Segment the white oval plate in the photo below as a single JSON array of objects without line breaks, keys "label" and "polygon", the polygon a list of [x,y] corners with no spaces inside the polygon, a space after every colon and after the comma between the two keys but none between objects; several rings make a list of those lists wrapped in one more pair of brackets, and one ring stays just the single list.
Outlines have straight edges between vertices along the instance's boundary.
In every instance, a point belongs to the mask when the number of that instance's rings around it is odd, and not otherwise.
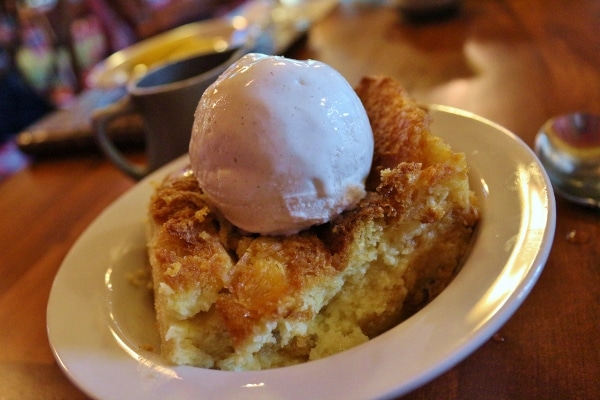
[{"label": "white oval plate", "polygon": [[397,396],[408,392],[440,375],[466,357],[497,331],[524,301],[540,274],[549,254],[555,229],[555,202],[547,176],[532,152],[522,141],[500,126],[466,112],[441,106],[431,106],[434,133],[444,138],[454,149],[465,153],[471,169],[471,183],[481,201],[482,217],[474,247],[461,271],[447,289],[425,308],[403,323],[367,343],[337,355],[296,366],[255,372],[226,372],[165,364],[158,354],[158,341],[150,297],[147,291],[131,284],[126,277],[146,264],[144,228],[146,210],[154,182],[187,163],[187,157],[183,157],[161,169],[134,187],[103,212],[80,237],[65,259],[55,279],[49,300],[47,314],[48,336],[56,358],[68,377],[90,396],[102,399],[142,398],[147,399],[364,399]]}]

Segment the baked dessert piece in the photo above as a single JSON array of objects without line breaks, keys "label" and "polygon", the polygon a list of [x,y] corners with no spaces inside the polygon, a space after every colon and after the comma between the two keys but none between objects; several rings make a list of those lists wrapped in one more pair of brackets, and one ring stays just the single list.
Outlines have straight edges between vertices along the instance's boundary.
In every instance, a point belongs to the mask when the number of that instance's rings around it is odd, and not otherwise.
[{"label": "baked dessert piece", "polygon": [[333,221],[290,236],[264,236],[242,232],[222,217],[206,200],[191,171],[171,176],[158,186],[149,207],[148,249],[153,278],[156,313],[161,341],[161,353],[170,363],[228,370],[243,370],[279,367],[316,359],[351,348],[391,328],[424,306],[449,284],[469,250],[479,216],[475,197],[469,186],[467,165],[463,154],[455,153],[442,140],[430,134],[428,113],[405,95],[399,83],[387,77],[367,77],[362,80],[356,90],[367,111],[375,139],[374,163],[367,184],[367,195],[356,208],[345,212]]}]

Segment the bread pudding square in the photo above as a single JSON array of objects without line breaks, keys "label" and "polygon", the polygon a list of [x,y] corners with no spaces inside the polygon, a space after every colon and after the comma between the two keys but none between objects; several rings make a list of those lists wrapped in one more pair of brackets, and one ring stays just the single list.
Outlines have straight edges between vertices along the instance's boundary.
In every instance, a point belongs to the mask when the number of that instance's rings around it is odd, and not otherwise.
[{"label": "bread pudding square", "polygon": [[226,370],[254,370],[286,366],[317,359],[346,350],[365,342],[400,323],[432,300],[451,282],[469,251],[479,217],[476,199],[469,186],[467,165],[464,154],[456,153],[439,138],[431,134],[428,113],[407,96],[399,83],[389,77],[365,77],[355,89],[366,110],[373,130],[375,146],[373,165],[366,185],[367,193],[357,206],[329,222],[288,236],[266,236],[244,232],[232,225],[210,204],[190,170],[170,176],[158,185],[149,205],[148,251],[153,280],[156,315],[161,342],[161,354],[171,363]]}]

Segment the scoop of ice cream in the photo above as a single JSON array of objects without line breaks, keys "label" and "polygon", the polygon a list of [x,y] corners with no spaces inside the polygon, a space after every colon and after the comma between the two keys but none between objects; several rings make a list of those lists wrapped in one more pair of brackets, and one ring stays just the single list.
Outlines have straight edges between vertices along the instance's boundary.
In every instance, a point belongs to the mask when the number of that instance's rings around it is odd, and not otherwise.
[{"label": "scoop of ice cream", "polygon": [[245,56],[227,70],[206,90],[197,107],[189,149],[191,165],[201,187],[212,204],[233,224],[246,231],[269,235],[292,234],[314,225],[327,222],[345,210],[355,206],[365,194],[364,183],[371,167],[373,152],[373,135],[365,109],[349,83],[336,71],[324,63],[312,60],[302,61],[253,53]]}]

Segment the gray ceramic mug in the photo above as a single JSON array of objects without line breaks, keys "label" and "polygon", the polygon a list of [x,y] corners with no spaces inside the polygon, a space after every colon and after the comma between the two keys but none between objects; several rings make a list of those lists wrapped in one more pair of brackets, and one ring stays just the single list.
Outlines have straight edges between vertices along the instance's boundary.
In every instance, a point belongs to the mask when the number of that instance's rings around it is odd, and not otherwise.
[{"label": "gray ceramic mug", "polygon": [[[128,94],[118,102],[95,112],[92,119],[95,138],[102,152],[120,169],[134,179],[139,180],[151,172],[188,151],[195,109],[201,96],[207,87],[230,65],[248,51],[245,47],[230,49],[220,53],[211,53],[192,57],[157,67],[142,77],[129,83],[127,87]],[[138,165],[128,160],[116,147],[107,133],[107,129],[111,122],[122,115],[140,113],[144,121],[146,161],[146,165]]]}]

